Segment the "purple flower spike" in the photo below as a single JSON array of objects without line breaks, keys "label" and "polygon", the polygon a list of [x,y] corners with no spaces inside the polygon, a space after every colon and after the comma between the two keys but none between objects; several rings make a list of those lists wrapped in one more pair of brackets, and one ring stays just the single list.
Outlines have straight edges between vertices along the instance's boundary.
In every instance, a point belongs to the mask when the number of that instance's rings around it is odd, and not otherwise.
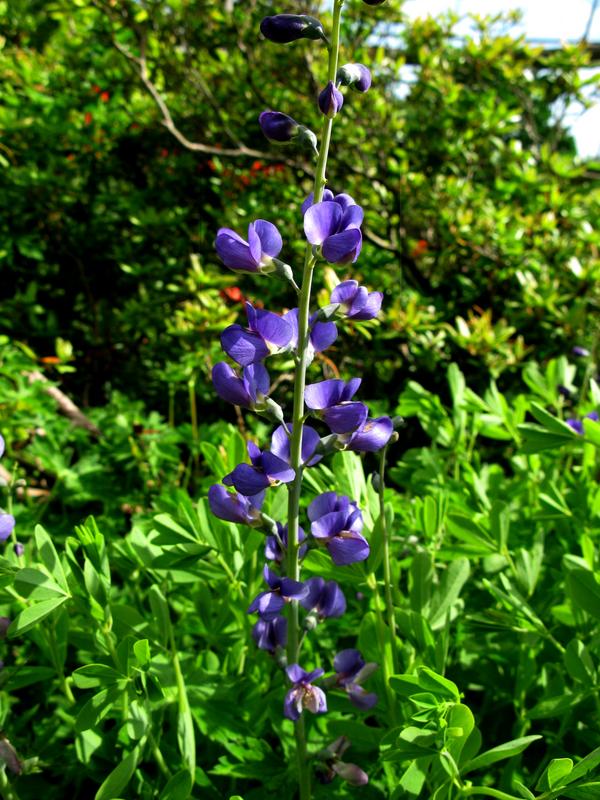
[{"label": "purple flower spike", "polygon": [[369,293],[364,287],[360,287],[357,281],[349,280],[338,284],[333,291],[330,298],[331,303],[340,303],[342,311],[348,318],[357,321],[366,321],[375,318],[379,312],[381,308],[383,297],[382,292],[373,292]]},{"label": "purple flower spike", "polygon": [[322,25],[318,19],[307,15],[279,14],[266,17],[262,20],[260,27],[261,32],[267,39],[276,43],[289,43],[303,38],[314,40],[326,37]]},{"label": "purple flower spike", "polygon": [[350,402],[361,383],[361,379],[353,379],[347,383],[341,380],[331,379],[307,386],[305,390],[305,401],[307,406],[326,422],[333,433],[342,434],[354,431],[362,426],[368,417],[368,408],[360,402]]},{"label": "purple flower spike", "polygon": [[291,117],[281,112],[268,110],[262,112],[259,116],[259,124],[265,137],[271,141],[279,143],[286,143],[291,141],[299,135],[301,126]]},{"label": "purple flower spike", "polygon": [[[316,321],[316,314],[313,314],[309,320],[310,338],[307,346],[309,362],[313,360],[315,352],[322,352],[328,348],[337,338],[337,328],[334,322],[320,322]],[[290,326],[292,330],[292,336],[290,340],[290,347],[297,352],[298,344],[298,308],[294,308],[284,314],[283,318]]]},{"label": "purple flower spike", "polygon": [[279,255],[283,245],[282,239],[275,225],[267,221],[260,219],[249,224],[248,231],[248,241],[243,240],[236,232],[228,228],[219,229],[215,242],[215,248],[220,259],[227,267],[235,271],[255,272],[271,272],[274,268],[273,261],[275,257]]},{"label": "purple flower spike", "polygon": [[264,491],[252,496],[247,497],[237,493],[233,494],[227,491],[223,485],[212,485],[209,490],[208,495],[209,505],[213,514],[220,519],[231,522],[248,525],[252,527],[259,525],[261,521],[261,515],[260,510],[263,504],[265,495]]},{"label": "purple flower spike", "polygon": [[319,108],[324,115],[333,118],[339,112],[343,105],[344,99],[342,94],[332,81],[329,82],[319,95],[318,102]]},{"label": "purple flower spike", "polygon": [[236,466],[233,471],[223,478],[223,483],[228,486],[234,486],[239,493],[245,496],[255,496],[267,488],[284,483],[288,483],[294,480],[295,473],[285,461],[268,451],[262,451],[252,442],[248,442],[247,446],[251,464],[243,463]]},{"label": "purple flower spike", "polygon": [[314,538],[323,543],[328,549],[334,563],[339,566],[347,565],[365,560],[368,556],[370,551],[368,542],[361,534],[363,523],[362,515],[356,504],[345,496],[338,496],[333,492],[327,492],[317,497],[308,507],[308,516],[311,521],[311,532]]},{"label": "purple flower spike", "polygon": [[237,374],[226,362],[219,362],[213,367],[212,374],[213,384],[218,395],[227,402],[249,409],[264,408],[264,402],[268,394],[270,386],[269,374],[263,364],[259,362],[251,364],[243,368],[241,379]]},{"label": "purple flower spike", "polygon": [[[267,536],[265,547],[265,558],[274,561],[279,564],[283,562],[285,555],[280,546],[275,536]],[[288,526],[278,522],[276,523],[279,536],[285,548],[287,548],[288,534]],[[306,535],[303,529],[299,525],[298,530],[298,542],[301,543],[306,539]],[[307,552],[307,545],[305,544],[300,546],[298,551],[300,560]]]},{"label": "purple flower spike", "polygon": [[347,437],[341,437],[341,440],[346,442],[346,449],[358,452],[376,452],[386,445],[391,437],[393,432],[393,425],[392,420],[388,417],[380,417],[373,419],[367,419],[365,423],[354,433]]},{"label": "purple flower spike", "polygon": [[316,611],[320,619],[339,617],[345,613],[346,609],[346,599],[339,585],[334,580],[326,582],[322,577],[309,578],[305,583],[307,590],[307,594],[300,602],[303,607],[308,611]]},{"label": "purple flower spike", "polygon": [[241,366],[248,366],[262,360],[271,354],[280,352],[286,349],[292,339],[293,329],[286,319],[274,313],[254,308],[250,303],[246,303],[246,309],[248,321],[248,328],[244,328],[238,324],[234,324],[226,328],[221,335],[221,341],[223,349],[232,359]]},{"label": "purple flower spike", "polygon": [[336,82],[341,85],[349,86],[360,92],[366,92],[370,88],[372,80],[370,71],[367,67],[359,63],[350,63],[339,68],[336,77]]},{"label": "purple flower spike", "polygon": [[[314,466],[322,459],[322,455],[316,455],[315,452],[320,443],[320,435],[310,426],[304,425],[302,430],[301,459],[302,466]],[[285,463],[289,464],[291,456],[291,440],[283,425],[279,425],[273,433],[271,440],[271,452]],[[287,431],[291,434],[294,426],[290,423],[286,423]]]},{"label": "purple flower spike", "polygon": [[6,513],[0,513],[0,541],[6,541],[11,535],[16,523],[13,515]]},{"label": "purple flower spike", "polygon": [[287,676],[293,685],[286,695],[284,703],[284,716],[293,721],[297,721],[305,708],[313,713],[325,713],[327,709],[326,695],[321,688],[312,685],[312,681],[323,675],[324,671],[320,668],[308,673],[297,664],[291,664],[286,669]]},{"label": "purple flower spike", "polygon": [[252,635],[258,647],[271,653],[275,653],[278,648],[285,648],[287,641],[287,620],[283,617],[276,617],[270,620],[259,619],[253,627],[252,631]]},{"label": "purple flower spike", "polygon": [[367,710],[373,707],[377,701],[377,694],[369,693],[359,684],[370,676],[379,666],[373,662],[366,663],[358,650],[348,649],[337,654],[334,660],[334,669],[336,673],[336,683],[347,692],[352,703],[361,710]]},{"label": "purple flower spike", "polygon": [[343,264],[356,261],[362,246],[362,234],[360,229],[364,216],[363,210],[347,195],[338,195],[332,200],[326,200],[308,207],[304,216],[304,228],[307,239],[311,244],[321,246],[321,252],[326,261],[333,264]]},{"label": "purple flower spike", "polygon": [[263,572],[264,579],[269,587],[270,591],[261,592],[252,602],[248,609],[248,613],[258,613],[261,618],[268,621],[274,619],[283,609],[286,601],[293,600],[300,600],[308,593],[305,585],[300,582],[287,578],[282,578],[272,571],[265,565]]}]

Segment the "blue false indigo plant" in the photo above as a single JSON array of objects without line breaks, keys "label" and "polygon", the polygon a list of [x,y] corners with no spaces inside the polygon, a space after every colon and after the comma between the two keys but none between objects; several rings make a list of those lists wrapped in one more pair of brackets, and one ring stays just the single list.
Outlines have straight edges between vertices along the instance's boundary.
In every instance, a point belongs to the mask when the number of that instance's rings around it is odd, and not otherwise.
[{"label": "blue false indigo plant", "polygon": [[[236,493],[217,485],[208,492],[211,510],[218,518],[262,528],[267,534],[263,577],[267,588],[251,601],[247,612],[259,616],[252,633],[258,647],[276,656],[290,687],[282,700],[284,716],[294,722],[300,799],[307,800],[312,792],[303,712],[321,714],[327,711],[326,687],[342,689],[356,707],[364,711],[374,707],[378,697],[361,686],[378,665],[365,662],[359,650],[345,649],[333,658],[333,677],[326,677],[323,668],[304,669],[301,649],[304,636],[327,618],[340,616],[346,611],[346,598],[336,581],[317,577],[301,581],[301,562],[309,547],[325,547],[334,565],[342,568],[369,558],[370,544],[362,533],[364,516],[354,499],[330,491],[312,500],[307,511],[310,536],[299,525],[303,471],[319,462],[328,452],[343,449],[369,453],[385,449],[394,433],[391,418],[369,418],[367,406],[354,398],[362,380],[326,380],[306,385],[306,371],[316,352],[324,351],[338,338],[334,317],[345,317],[356,322],[374,319],[382,307],[382,293],[368,291],[354,280],[342,281],[331,294],[331,306],[311,312],[311,290],[314,272],[321,262],[344,267],[356,261],[361,253],[363,210],[351,196],[326,189],[326,169],[334,119],[344,105],[343,86],[365,93],[371,85],[371,73],[363,64],[338,65],[342,0],[333,0],[333,28],[329,39],[318,19],[303,15],[280,14],[264,18],[260,31],[271,42],[288,43],[302,38],[326,41],[329,52],[328,76],[316,103],[324,117],[319,147],[314,133],[281,111],[265,110],[259,115],[259,126],[270,141],[281,144],[310,144],[316,155],[314,188],[299,210],[306,239],[304,266],[300,288],[294,281],[291,268],[278,260],[284,241],[272,223],[259,219],[249,224],[247,240],[228,228],[218,230],[215,246],[220,260],[233,271],[267,274],[275,271],[287,278],[298,292],[298,307],[282,315],[246,305],[248,326],[231,325],[220,336],[224,352],[242,369],[240,373],[223,361],[213,368],[214,389],[222,399],[267,416],[280,423],[272,435],[269,450],[248,442],[249,463],[238,464],[222,481]],[[268,356],[291,352],[296,368],[291,419],[286,420],[281,408],[269,396],[269,376],[263,362]],[[318,779],[327,782],[338,774],[352,785],[363,785],[369,778],[357,765],[343,763],[340,758],[350,742],[343,737],[316,755]],[[288,486],[288,524],[270,519],[261,512],[266,489],[284,483]],[[310,415],[331,431],[325,438],[304,422]],[[301,625],[300,609],[307,612]]]}]

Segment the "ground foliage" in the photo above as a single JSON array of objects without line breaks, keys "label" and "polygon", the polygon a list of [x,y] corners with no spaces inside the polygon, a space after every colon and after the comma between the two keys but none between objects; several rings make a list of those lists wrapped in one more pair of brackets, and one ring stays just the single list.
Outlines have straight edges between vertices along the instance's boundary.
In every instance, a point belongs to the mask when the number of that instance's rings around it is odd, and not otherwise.
[{"label": "ground foliage", "polygon": [[[25,556],[17,558],[9,541],[0,564],[1,612],[14,620],[1,646],[0,755],[8,765],[0,792],[6,797],[92,798],[291,797],[295,783],[290,723],[281,717],[283,682],[278,667],[252,644],[247,605],[261,585],[263,535],[207,517],[206,490],[244,458],[244,435],[264,433],[258,422],[247,431],[217,403],[205,378],[217,353],[216,332],[235,319],[252,283],[222,274],[211,247],[218,224],[241,228],[268,209],[278,226],[297,230],[307,164],[268,150],[255,123],[262,107],[293,107],[307,125],[315,122],[312,54],[305,47],[257,49],[257,26],[269,3],[118,3],[45,3],[8,2],[0,59],[2,287],[0,429],[6,440],[1,506],[12,507]],[[356,790],[339,783],[317,788],[316,797],[460,798],[481,786],[481,796],[600,798],[598,712],[600,598],[597,544],[600,516],[598,424],[587,420],[583,437],[563,422],[600,408],[597,378],[598,192],[593,187],[594,164],[580,164],[554,112],[578,95],[585,54],[576,47],[548,57],[502,34],[501,23],[482,24],[482,36],[461,46],[451,39],[451,21],[423,21],[397,33],[401,12],[392,2],[368,17],[348,12],[345,35],[355,59],[374,65],[375,86],[360,105],[349,102],[335,134],[346,144],[330,165],[331,185],[360,197],[368,211],[360,281],[386,291],[382,320],[341,337],[336,359],[344,375],[356,367],[365,375],[377,409],[405,417],[400,442],[390,451],[385,501],[394,546],[394,600],[400,643],[398,673],[385,688],[382,669],[371,678],[380,703],[364,717],[349,714],[347,698],[330,693],[330,714],[309,720],[313,751],[345,733],[353,743],[348,755],[370,774],[370,786]],[[312,638],[311,662],[330,672],[335,648],[358,645],[368,661],[391,660],[390,642],[378,639],[376,620],[382,593],[380,506],[372,475],[378,463],[345,453],[307,473],[310,492],[343,491],[363,504],[373,553],[368,562],[343,572],[350,611]],[[137,55],[144,36],[153,78],[184,135],[215,148],[252,148],[262,156],[190,152],[168,132],[132,64],[112,42]],[[39,369],[83,406],[99,437],[62,417],[44,382],[28,377]],[[398,94],[399,68],[407,58],[419,64],[406,96]],[[327,562],[314,555],[306,568],[327,578]],[[282,488],[269,498],[272,517],[286,502]],[[278,378],[281,399],[290,395],[285,364]],[[333,375],[331,363],[316,361],[312,375]],[[591,356],[570,356],[572,344],[588,346]],[[282,283],[261,294],[267,307]],[[14,776],[14,747],[24,774]]]}]

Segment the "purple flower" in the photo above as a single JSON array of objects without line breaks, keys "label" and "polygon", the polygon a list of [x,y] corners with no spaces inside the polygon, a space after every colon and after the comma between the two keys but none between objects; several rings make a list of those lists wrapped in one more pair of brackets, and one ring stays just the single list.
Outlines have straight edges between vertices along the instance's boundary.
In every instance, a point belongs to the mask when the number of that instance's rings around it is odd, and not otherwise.
[{"label": "purple flower", "polygon": [[249,224],[248,231],[248,242],[244,241],[236,232],[228,228],[219,228],[215,242],[215,246],[218,256],[225,265],[232,270],[255,273],[260,272],[269,272],[274,269],[273,260],[281,251],[283,244],[282,239],[275,225],[267,221],[260,219]]},{"label": "purple flower", "polygon": [[586,358],[590,356],[590,351],[583,347],[579,346],[574,346],[572,349],[572,354],[578,357]]},{"label": "purple flower", "polygon": [[269,587],[269,591],[261,592],[252,602],[248,609],[248,613],[258,613],[263,620],[272,620],[283,610],[285,602],[293,599],[300,600],[306,595],[307,590],[303,583],[288,578],[279,576],[265,564],[263,572],[264,579]]},{"label": "purple flower", "polygon": [[[283,562],[285,555],[280,546],[275,536],[272,535],[267,537],[265,545],[265,558],[274,561],[279,564]],[[287,548],[288,534],[288,526],[278,522],[276,523],[279,536],[285,548]],[[303,529],[299,525],[298,530],[298,543],[302,542],[306,539],[306,535]],[[299,548],[299,558],[303,558],[307,550],[307,545],[301,545]]]},{"label": "purple flower", "polygon": [[14,516],[12,514],[4,513],[0,513],[0,541],[6,541],[10,536],[16,524]]},{"label": "purple flower", "polygon": [[363,523],[362,515],[356,504],[345,496],[337,496],[335,492],[328,492],[320,495],[309,505],[307,513],[311,523],[311,532],[314,538],[323,543],[328,549],[334,563],[339,566],[347,565],[365,560],[368,556],[370,551],[368,542],[361,534]]},{"label": "purple flower", "polygon": [[283,483],[288,483],[294,480],[295,473],[285,461],[268,451],[262,451],[252,442],[247,442],[247,449],[252,464],[243,463],[236,466],[233,471],[223,478],[223,483],[228,486],[234,486],[239,493],[246,496],[255,496],[265,489]]},{"label": "purple flower", "polygon": [[376,317],[380,310],[383,298],[383,293],[379,292],[373,292],[369,293],[364,287],[359,286],[358,282],[354,280],[348,280],[337,285],[331,294],[331,303],[340,303],[342,312],[350,319],[357,321],[363,321],[370,320]]},{"label": "purple flower", "polygon": [[317,611],[317,616],[321,619],[339,617],[345,613],[346,609],[346,602],[344,594],[338,584],[334,581],[326,581],[320,577],[309,578],[305,583],[307,594],[299,603],[308,611]]},{"label": "purple flower", "polygon": [[[334,322],[320,322],[316,320],[318,311],[309,318],[309,341],[307,344],[309,362],[313,359],[315,352],[322,352],[328,348],[337,338],[337,328]],[[292,336],[290,340],[290,347],[297,352],[298,344],[298,308],[294,308],[283,315],[283,319],[292,327]]]},{"label": "purple flower", "polygon": [[377,664],[373,662],[366,663],[358,650],[352,649],[346,649],[337,654],[334,660],[335,679],[338,686],[345,689],[349,696],[352,703],[361,710],[367,710],[373,707],[377,701],[377,695],[373,693],[368,693],[360,684],[378,668]]},{"label": "purple flower", "polygon": [[17,557],[21,557],[24,553],[25,548],[23,544],[18,542],[16,542],[13,547],[14,552]]},{"label": "purple flower", "polygon": [[246,310],[248,322],[248,328],[244,328],[238,324],[234,324],[226,328],[221,335],[221,341],[223,349],[235,362],[242,366],[248,366],[262,360],[273,353],[282,352],[289,344],[293,335],[293,328],[286,319],[274,313],[254,308],[250,303],[246,303]]},{"label": "purple flower", "polygon": [[319,108],[324,115],[332,118],[339,112],[343,105],[344,100],[343,95],[336,87],[333,81],[329,81],[326,87],[321,92],[319,95],[318,102]]},{"label": "purple flower", "polygon": [[369,778],[361,768],[354,764],[342,762],[341,758],[350,746],[350,740],[345,736],[341,736],[329,745],[323,750],[319,752],[317,756],[320,762],[317,766],[317,777],[321,783],[326,784],[331,783],[334,779],[336,774],[351,785],[356,786],[367,785]]},{"label": "purple flower", "polygon": [[2,435],[0,433],[0,456],[1,458],[5,451],[5,441]]},{"label": "purple flower", "polygon": [[265,137],[271,141],[279,143],[287,143],[299,135],[301,126],[291,117],[281,112],[268,110],[262,112],[259,116],[259,124]]},{"label": "purple flower", "polygon": [[339,85],[350,86],[354,89],[360,92],[367,92],[371,85],[371,74],[368,68],[362,64],[358,63],[352,63],[343,65],[339,68],[336,77],[336,81]]},{"label": "purple flower", "polygon": [[315,40],[326,37],[322,25],[318,19],[307,15],[283,14],[265,17],[262,21],[260,27],[261,32],[267,39],[276,43],[289,43],[303,38]]},{"label": "purple flower", "polygon": [[260,510],[263,504],[265,495],[264,491],[252,496],[245,496],[241,494],[228,492],[223,485],[214,485],[209,488],[208,497],[210,509],[215,516],[226,521],[248,525],[252,527],[261,524],[261,515]]},{"label": "purple flower", "polygon": [[241,377],[225,362],[218,362],[212,369],[212,382],[217,393],[224,401],[249,409],[264,408],[264,402],[270,387],[270,381],[268,373],[263,364],[259,362],[251,364],[243,368]]},{"label": "purple flower", "polygon": [[[322,455],[316,455],[315,452],[320,443],[320,438],[318,433],[310,426],[304,425],[302,431],[301,454],[301,462],[302,466],[314,466],[322,459]],[[283,425],[278,426],[272,434],[271,443],[271,453],[289,465],[291,458],[291,439],[286,430],[291,434],[293,430],[293,424],[287,423],[285,429]]]},{"label": "purple flower", "polygon": [[393,433],[393,421],[388,417],[385,416],[373,419],[367,419],[361,427],[355,432],[350,435],[340,436],[340,441],[346,445],[346,449],[358,452],[376,452],[386,445]]},{"label": "purple flower", "polygon": [[272,619],[259,619],[253,627],[252,631],[252,635],[258,647],[273,654],[278,648],[285,648],[287,641],[287,620],[283,617],[278,616]]},{"label": "purple flower", "polygon": [[351,399],[358,389],[361,383],[361,379],[355,378],[346,383],[342,380],[332,379],[309,385],[305,388],[305,403],[313,411],[320,412],[316,415],[324,420],[333,433],[342,434],[351,432],[362,426],[366,420],[368,415],[367,406],[359,402],[352,402]]},{"label": "purple flower", "polygon": [[[310,204],[306,209],[304,216],[304,228],[307,239],[311,244],[321,246],[322,255],[329,263],[338,264],[344,264],[356,261],[361,250],[362,244],[362,234],[360,229],[364,216],[362,208],[347,194],[341,194],[329,199],[325,199],[319,203],[313,204],[309,196]],[[324,193],[324,197],[329,196]]]},{"label": "purple flower", "polygon": [[[565,421],[575,432],[581,435],[584,435],[583,421],[576,418],[570,418]],[[590,419],[593,421],[598,422],[600,419],[598,412],[593,411],[584,416],[584,419]]]},{"label": "purple flower", "polygon": [[326,696],[322,689],[312,685],[312,681],[322,676],[324,672],[321,668],[308,673],[297,664],[291,664],[286,669],[287,676],[293,685],[286,695],[284,703],[284,716],[293,721],[297,721],[305,708],[313,713],[325,713],[327,709]]}]

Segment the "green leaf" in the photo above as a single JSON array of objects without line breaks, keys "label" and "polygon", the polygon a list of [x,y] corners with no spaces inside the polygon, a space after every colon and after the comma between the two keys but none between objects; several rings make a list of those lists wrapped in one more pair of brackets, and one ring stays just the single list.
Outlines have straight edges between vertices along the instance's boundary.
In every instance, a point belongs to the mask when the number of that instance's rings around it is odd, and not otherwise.
[{"label": "green leaf", "polygon": [[564,779],[572,772],[573,766],[573,761],[569,758],[557,758],[551,760],[542,774],[535,787],[539,791],[548,791],[559,787],[569,782]]},{"label": "green leaf", "polygon": [[15,575],[14,582],[15,589],[22,595],[29,598],[41,600],[55,599],[58,596],[64,598],[67,596],[59,584],[43,572],[30,568],[23,568]]},{"label": "green leaf", "polygon": [[34,536],[37,549],[41,560],[46,567],[57,582],[68,595],[69,592],[67,579],[57,552],[49,535],[42,526],[38,524],[35,528]]},{"label": "green leaf", "polygon": [[471,771],[487,767],[497,762],[517,755],[524,751],[532,742],[542,738],[540,735],[531,735],[512,740],[482,753],[463,766],[462,774],[466,774]]},{"label": "green leaf", "polygon": [[96,663],[83,666],[75,670],[72,674],[73,681],[75,686],[82,689],[95,688],[102,685],[112,685],[125,677],[122,674],[109,666],[100,663]]},{"label": "green leaf", "polygon": [[583,643],[579,639],[574,639],[569,642],[563,655],[565,666],[569,674],[573,679],[590,687],[594,684],[595,678],[595,670],[593,661],[589,652]]},{"label": "green leaf", "polygon": [[550,414],[543,407],[532,401],[530,409],[532,416],[547,430],[555,434],[563,437],[567,439],[578,439],[578,434],[568,424]]},{"label": "green leaf", "polygon": [[121,681],[116,684],[106,689],[102,690],[89,699],[80,710],[75,721],[75,728],[76,732],[81,732],[93,727],[105,716],[120,698],[126,685],[127,681]]},{"label": "green leaf", "polygon": [[70,598],[63,596],[52,599],[44,600],[21,611],[13,621],[8,629],[7,635],[10,639],[21,635],[31,628],[35,626]]},{"label": "green leaf", "polygon": [[592,751],[580,761],[575,766],[569,776],[569,784],[585,776],[589,772],[600,764],[600,747]]},{"label": "green leaf", "polygon": [[188,770],[181,770],[170,778],[159,796],[159,800],[188,800],[192,789],[192,779]]},{"label": "green leaf", "polygon": [[437,696],[446,697],[458,702],[460,698],[460,694],[457,687],[453,682],[442,676],[426,666],[421,666],[418,671],[419,684],[426,690],[430,691]]},{"label": "green leaf", "polygon": [[36,683],[51,681],[56,675],[56,670],[50,667],[26,666],[20,666],[11,668],[4,668],[3,674],[7,676],[6,683],[2,686],[7,690],[17,690]]},{"label": "green leaf", "polygon": [[147,669],[148,668],[151,656],[149,643],[147,639],[135,641],[133,647],[133,651],[139,666],[143,669]]},{"label": "green leaf", "polygon": [[572,800],[600,800],[600,782],[591,782],[568,788],[563,788],[560,796]]},{"label": "green leaf", "polygon": [[448,614],[456,602],[464,585],[470,576],[470,567],[468,559],[461,558],[451,562],[443,576],[439,587],[436,591],[431,601],[429,614],[427,615],[430,626],[434,630],[442,628],[446,621]]},{"label": "green leaf", "polygon": [[170,624],[169,608],[166,599],[157,585],[153,584],[150,588],[148,594],[153,617],[159,631],[160,643],[166,646],[169,642]]},{"label": "green leaf", "polygon": [[566,585],[572,601],[576,606],[598,619],[600,619],[600,586],[591,571],[579,568],[576,568],[567,570],[566,579]]},{"label": "green leaf", "polygon": [[114,800],[114,798],[118,798],[122,791],[127,785],[132,777],[140,758],[141,752],[140,747],[135,747],[112,771],[107,777],[98,790],[95,796],[95,800]]}]

